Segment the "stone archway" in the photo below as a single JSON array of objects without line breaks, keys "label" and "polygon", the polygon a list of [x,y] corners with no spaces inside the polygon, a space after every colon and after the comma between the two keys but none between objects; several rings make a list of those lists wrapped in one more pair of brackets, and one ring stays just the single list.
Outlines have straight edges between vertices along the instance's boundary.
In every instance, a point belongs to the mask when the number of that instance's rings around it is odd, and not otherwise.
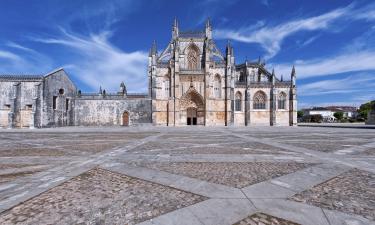
[{"label": "stone archway", "polygon": [[189,89],[180,100],[181,118],[181,124],[192,125],[204,125],[204,101],[202,96],[192,87],[189,88]]},{"label": "stone archway", "polygon": [[125,126],[129,126],[129,113],[125,111],[122,116],[122,125]]}]

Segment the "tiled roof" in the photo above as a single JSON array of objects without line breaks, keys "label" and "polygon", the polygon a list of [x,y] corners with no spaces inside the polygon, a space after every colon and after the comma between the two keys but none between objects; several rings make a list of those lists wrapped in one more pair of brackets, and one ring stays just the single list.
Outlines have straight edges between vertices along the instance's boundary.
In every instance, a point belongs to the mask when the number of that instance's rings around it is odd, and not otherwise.
[{"label": "tiled roof", "polygon": [[43,79],[44,76],[42,75],[16,75],[4,74],[0,74],[0,80],[39,80]]}]

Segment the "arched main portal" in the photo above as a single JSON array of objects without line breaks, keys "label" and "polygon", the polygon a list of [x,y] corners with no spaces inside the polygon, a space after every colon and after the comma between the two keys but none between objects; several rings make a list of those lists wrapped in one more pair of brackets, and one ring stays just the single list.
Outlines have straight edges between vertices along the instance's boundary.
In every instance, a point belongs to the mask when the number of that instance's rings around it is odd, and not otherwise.
[{"label": "arched main portal", "polygon": [[125,126],[129,126],[129,113],[128,112],[124,112],[122,116],[122,125]]},{"label": "arched main portal", "polygon": [[181,99],[180,101],[181,117],[181,124],[192,125],[204,125],[204,103],[203,98],[192,86]]}]

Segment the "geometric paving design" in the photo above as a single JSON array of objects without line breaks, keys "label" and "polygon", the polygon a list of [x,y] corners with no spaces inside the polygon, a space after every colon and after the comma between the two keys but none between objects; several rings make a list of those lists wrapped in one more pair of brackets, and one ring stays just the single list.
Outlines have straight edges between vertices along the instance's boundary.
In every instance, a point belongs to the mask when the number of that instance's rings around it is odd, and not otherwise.
[{"label": "geometric paving design", "polygon": [[181,175],[206,181],[219,184],[240,188],[284,175],[288,174],[313,165],[315,164],[291,162],[165,162],[153,162],[149,163],[139,163],[136,165],[167,172],[174,174]]},{"label": "geometric paving design", "polygon": [[0,130],[0,224],[135,224],[150,225],[183,224],[192,225],[285,224],[336,225],[366,225],[375,224],[374,217],[375,129],[347,129],[315,127],[225,127],[191,127],[171,128],[141,126],[143,127],[67,127],[61,128]]},{"label": "geometric paving design", "polygon": [[0,224],[100,224],[135,224],[174,210],[188,206],[207,199],[207,198],[194,194],[146,181],[130,177],[99,168],[95,168],[88,171],[23,203],[8,210],[0,215]]},{"label": "geometric paving design", "polygon": [[351,170],[313,187],[313,188],[304,191],[291,197],[291,199],[300,202],[302,202],[324,208],[341,211],[347,213],[360,215],[371,220],[375,220],[375,174],[356,169]]},{"label": "geometric paving design", "polygon": [[256,213],[232,225],[301,225],[296,223],[290,221],[275,217],[266,214],[260,213]]}]

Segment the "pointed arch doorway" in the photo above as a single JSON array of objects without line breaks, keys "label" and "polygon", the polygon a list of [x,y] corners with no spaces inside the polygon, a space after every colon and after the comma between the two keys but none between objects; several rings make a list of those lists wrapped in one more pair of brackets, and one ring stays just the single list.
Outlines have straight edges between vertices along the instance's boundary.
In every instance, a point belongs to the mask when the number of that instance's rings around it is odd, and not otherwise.
[{"label": "pointed arch doorway", "polygon": [[193,107],[189,107],[188,109],[187,107],[187,125],[197,125],[197,108]]},{"label": "pointed arch doorway", "polygon": [[204,111],[204,101],[202,96],[196,91],[194,87],[190,87],[189,89],[183,96],[180,100],[181,120],[180,119],[182,125],[204,125],[205,112]]},{"label": "pointed arch doorway", "polygon": [[122,125],[125,126],[129,126],[129,113],[125,111],[122,116]]}]

